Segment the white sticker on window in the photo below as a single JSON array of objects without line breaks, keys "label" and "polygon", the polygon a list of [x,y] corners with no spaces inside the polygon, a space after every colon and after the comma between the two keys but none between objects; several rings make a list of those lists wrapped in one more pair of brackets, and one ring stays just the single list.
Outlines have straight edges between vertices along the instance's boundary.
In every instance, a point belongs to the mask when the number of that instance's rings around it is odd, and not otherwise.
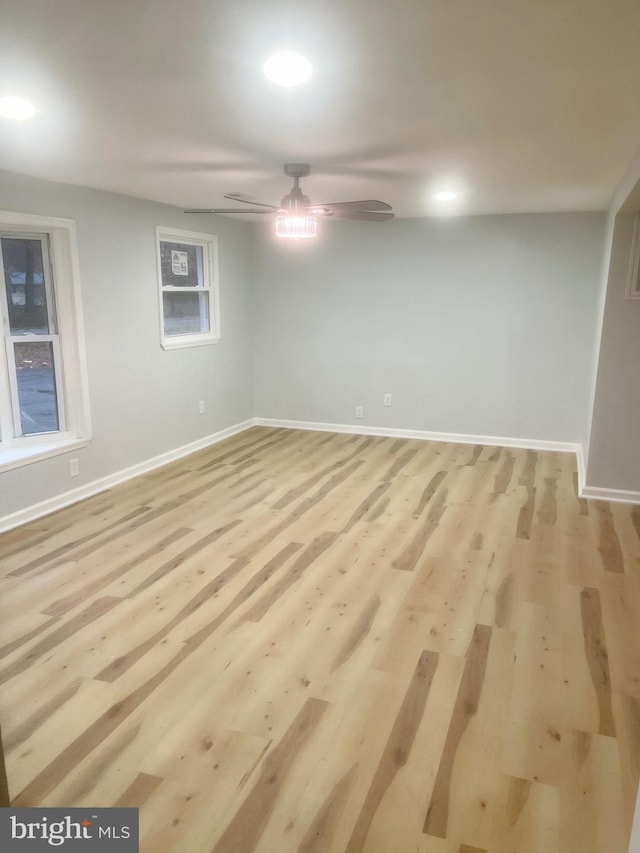
[{"label": "white sticker on window", "polygon": [[172,250],[171,257],[172,273],[175,275],[188,275],[188,256],[187,252]]}]

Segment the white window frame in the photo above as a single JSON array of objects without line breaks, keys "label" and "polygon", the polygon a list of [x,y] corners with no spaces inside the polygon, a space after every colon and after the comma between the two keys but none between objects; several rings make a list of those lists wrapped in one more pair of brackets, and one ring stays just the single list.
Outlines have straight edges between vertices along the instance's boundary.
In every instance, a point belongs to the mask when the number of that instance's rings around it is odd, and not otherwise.
[{"label": "white window frame", "polygon": [[[84,446],[91,440],[91,422],[89,405],[88,382],[75,222],[71,220],[0,210],[0,234],[43,240],[46,288],[49,317],[55,312],[56,330],[47,335],[10,335],[4,276],[2,271],[2,329],[5,343],[0,354],[0,471],[28,464]],[[20,436],[20,417],[17,395],[13,343],[32,342],[52,342],[54,349],[55,378],[58,401],[59,427],[57,431]]]},{"label": "white window frame", "polygon": [[[163,349],[170,350],[196,346],[215,344],[220,340],[220,322],[217,236],[210,234],[183,230],[170,227],[156,226],[156,246],[158,278],[160,341]],[[195,292],[208,298],[209,329],[206,331],[181,335],[165,335],[163,292],[183,293]],[[173,242],[202,247],[203,269],[203,287],[185,287],[163,286],[160,242]]]},{"label": "white window frame", "polygon": [[631,248],[627,290],[627,299],[640,299],[640,211],[635,215],[634,222],[634,227]]}]

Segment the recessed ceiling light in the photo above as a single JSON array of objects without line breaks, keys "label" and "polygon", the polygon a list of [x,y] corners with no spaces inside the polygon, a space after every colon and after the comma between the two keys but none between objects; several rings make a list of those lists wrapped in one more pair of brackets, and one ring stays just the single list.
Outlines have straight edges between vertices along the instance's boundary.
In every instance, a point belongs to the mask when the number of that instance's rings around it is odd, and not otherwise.
[{"label": "recessed ceiling light", "polygon": [[4,117],[16,120],[22,120],[31,117],[35,114],[35,108],[31,103],[21,98],[8,96],[6,97],[0,97],[0,115]]},{"label": "recessed ceiling light", "polygon": [[291,87],[299,85],[307,81],[312,73],[311,63],[303,56],[290,52],[280,52],[268,58],[263,67],[264,74],[273,82],[286,87]]},{"label": "recessed ceiling light", "polygon": [[436,194],[435,197],[438,201],[450,201],[456,199],[456,193],[449,191],[441,191]]}]

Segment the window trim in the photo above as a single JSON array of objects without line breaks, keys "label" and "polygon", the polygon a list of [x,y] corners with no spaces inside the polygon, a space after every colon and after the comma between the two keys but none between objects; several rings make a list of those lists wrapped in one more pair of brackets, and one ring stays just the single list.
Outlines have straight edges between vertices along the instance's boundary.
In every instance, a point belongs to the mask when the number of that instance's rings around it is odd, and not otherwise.
[{"label": "window trim", "polygon": [[[218,343],[220,339],[219,278],[218,271],[218,247],[216,235],[201,232],[189,231],[168,226],[156,226],[156,249],[159,307],[159,326],[161,347],[166,351]],[[164,313],[163,296],[164,292],[195,292],[208,296],[209,318],[209,331],[182,335],[166,335],[164,329]],[[177,242],[201,247],[203,252],[204,286],[185,288],[163,286],[160,242]]]},{"label": "window trim", "polygon": [[640,299],[640,210],[635,215],[633,232],[630,255],[627,290],[627,299]]},{"label": "window trim", "polygon": [[[87,445],[92,436],[88,386],[88,375],[80,284],[80,275],[75,220],[0,210],[0,230],[4,233],[12,233],[23,237],[49,235],[49,257],[56,310],[57,334],[61,343],[60,373],[63,378],[60,389],[61,423],[65,428],[57,431],[0,439],[0,472],[45,459]],[[3,366],[1,383],[4,394],[11,393],[10,373]]]}]

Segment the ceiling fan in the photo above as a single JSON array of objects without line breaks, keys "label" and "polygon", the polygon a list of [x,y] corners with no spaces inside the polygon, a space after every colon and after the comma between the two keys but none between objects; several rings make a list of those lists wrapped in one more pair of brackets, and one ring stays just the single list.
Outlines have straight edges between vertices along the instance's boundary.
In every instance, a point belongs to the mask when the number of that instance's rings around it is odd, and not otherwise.
[{"label": "ceiling fan", "polygon": [[284,164],[284,174],[293,178],[294,184],[289,193],[283,197],[280,205],[272,205],[253,201],[238,194],[226,194],[225,198],[250,205],[251,209],[243,208],[186,209],[184,213],[205,213],[232,214],[249,213],[276,216],[276,235],[280,237],[302,238],[315,237],[317,232],[317,217],[362,220],[377,222],[385,221],[395,217],[389,204],[376,200],[366,200],[326,203],[318,205],[312,204],[308,196],[303,193],[299,185],[300,178],[308,176],[310,172],[309,164]]}]

